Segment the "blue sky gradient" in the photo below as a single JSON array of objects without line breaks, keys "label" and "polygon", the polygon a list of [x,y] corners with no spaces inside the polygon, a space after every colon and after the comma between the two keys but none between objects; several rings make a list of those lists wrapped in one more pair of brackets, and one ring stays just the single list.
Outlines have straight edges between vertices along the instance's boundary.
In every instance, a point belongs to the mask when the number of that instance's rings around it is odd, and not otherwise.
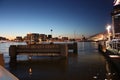
[{"label": "blue sky gradient", "polygon": [[105,31],[105,27],[107,24],[111,24],[111,16],[110,14],[112,10],[113,6],[113,1],[115,0],[0,0],[0,36],[9,37],[21,36],[25,36],[28,33],[34,33],[47,34],[51,34],[50,29],[53,29],[53,36],[57,36],[56,37],[60,36],[64,36],[73,37],[74,33],[79,37],[82,35],[88,36],[91,35],[101,32],[103,32]]}]

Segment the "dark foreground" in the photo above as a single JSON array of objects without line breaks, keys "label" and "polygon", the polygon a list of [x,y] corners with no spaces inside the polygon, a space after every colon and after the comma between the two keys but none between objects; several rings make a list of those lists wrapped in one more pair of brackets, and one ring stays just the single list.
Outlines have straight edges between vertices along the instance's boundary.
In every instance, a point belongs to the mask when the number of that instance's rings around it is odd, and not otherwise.
[{"label": "dark foreground", "polygon": [[73,53],[69,53],[69,56],[67,58],[53,57],[43,57],[33,56],[32,59],[26,59],[22,57],[24,56],[18,56],[18,60],[16,64],[15,63],[11,65],[8,63],[5,65],[8,70],[21,80],[120,80],[120,76],[118,71],[117,70],[114,66],[113,64],[112,64],[100,53],[98,51],[95,47],[95,44],[91,43],[79,43],[78,52],[78,54]]}]

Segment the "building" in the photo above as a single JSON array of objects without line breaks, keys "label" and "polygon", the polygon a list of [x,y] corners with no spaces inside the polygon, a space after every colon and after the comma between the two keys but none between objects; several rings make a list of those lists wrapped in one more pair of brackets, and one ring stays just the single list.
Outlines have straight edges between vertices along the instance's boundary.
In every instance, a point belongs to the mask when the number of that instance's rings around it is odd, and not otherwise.
[{"label": "building", "polygon": [[48,35],[48,39],[52,39],[52,35]]},{"label": "building", "polygon": [[8,40],[4,37],[0,37],[0,40]]},{"label": "building", "polygon": [[40,34],[39,36],[39,40],[42,41],[46,41],[47,39],[47,35],[44,34]]},{"label": "building", "polygon": [[113,38],[120,38],[120,0],[115,0],[114,3],[114,5],[112,13],[112,22],[113,30],[112,28]]},{"label": "building", "polygon": [[63,42],[64,41],[67,41],[68,39],[68,37],[62,37]]},{"label": "building", "polygon": [[22,37],[21,36],[17,36],[15,39],[15,41],[19,42],[23,41]]},{"label": "building", "polygon": [[27,34],[27,35],[26,39],[27,38],[26,42],[29,44],[35,44],[39,42],[39,34],[37,33],[31,33]]}]

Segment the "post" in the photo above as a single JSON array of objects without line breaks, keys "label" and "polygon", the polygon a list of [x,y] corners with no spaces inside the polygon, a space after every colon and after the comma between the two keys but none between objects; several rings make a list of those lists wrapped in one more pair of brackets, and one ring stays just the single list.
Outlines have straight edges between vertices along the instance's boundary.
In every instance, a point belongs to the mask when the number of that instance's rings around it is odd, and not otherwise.
[{"label": "post", "polygon": [[73,45],[73,53],[78,53],[78,51],[77,42],[74,42]]},{"label": "post", "polygon": [[16,50],[16,46],[15,45],[11,45],[9,49],[10,62],[15,62],[16,60],[16,55],[17,57]]},{"label": "post", "polygon": [[63,44],[63,46],[61,43],[60,47],[60,51],[61,53],[60,54],[65,57],[69,56],[68,55],[68,48],[67,44]]}]

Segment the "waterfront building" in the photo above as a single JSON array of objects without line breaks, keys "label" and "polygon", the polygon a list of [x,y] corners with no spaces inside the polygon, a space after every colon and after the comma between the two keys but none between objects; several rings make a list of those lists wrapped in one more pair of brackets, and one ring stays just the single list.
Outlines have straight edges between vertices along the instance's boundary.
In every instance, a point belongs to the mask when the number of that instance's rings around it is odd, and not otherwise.
[{"label": "waterfront building", "polygon": [[63,42],[64,41],[67,41],[68,39],[68,37],[62,37]]},{"label": "waterfront building", "polygon": [[48,35],[48,39],[51,39],[52,37],[52,35]]},{"label": "waterfront building", "polygon": [[120,38],[120,0],[115,0],[114,3],[112,14],[112,22],[113,30],[112,28],[113,38]]},{"label": "waterfront building", "polygon": [[15,41],[19,42],[23,41],[22,37],[21,36],[17,36],[15,39]]},{"label": "waterfront building", "polygon": [[4,37],[0,37],[0,40],[8,40]]},{"label": "waterfront building", "polygon": [[27,41],[25,41],[29,44],[35,44],[39,42],[39,34],[37,33],[30,33],[28,34],[27,35]]},{"label": "waterfront building", "polygon": [[39,34],[39,40],[42,41],[46,41],[47,39],[47,35],[43,34]]}]

